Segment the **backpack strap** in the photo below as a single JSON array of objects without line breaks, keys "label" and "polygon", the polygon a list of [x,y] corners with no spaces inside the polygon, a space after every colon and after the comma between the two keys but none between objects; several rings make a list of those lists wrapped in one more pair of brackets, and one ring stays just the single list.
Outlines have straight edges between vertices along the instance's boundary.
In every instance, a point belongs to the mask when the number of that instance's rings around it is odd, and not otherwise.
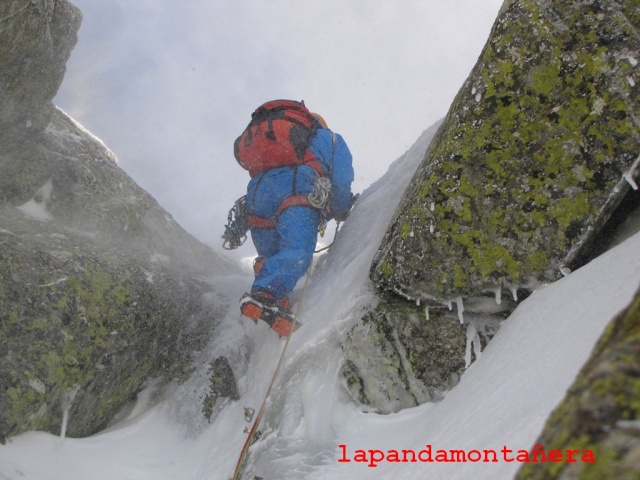
[{"label": "backpack strap", "polygon": [[[327,174],[324,170],[321,163],[317,158],[313,157],[314,158],[309,161],[304,163],[304,165],[306,165],[310,167],[321,177],[325,177]],[[330,170],[330,168],[327,169]]]}]

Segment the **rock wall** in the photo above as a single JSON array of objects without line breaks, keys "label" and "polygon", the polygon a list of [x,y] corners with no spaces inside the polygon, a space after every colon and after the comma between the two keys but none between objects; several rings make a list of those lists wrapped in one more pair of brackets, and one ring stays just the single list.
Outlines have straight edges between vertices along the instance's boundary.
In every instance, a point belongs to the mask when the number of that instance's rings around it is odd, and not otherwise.
[{"label": "rock wall", "polygon": [[63,411],[68,413],[67,435],[87,436],[104,428],[151,377],[165,382],[187,378],[194,356],[205,344],[227,306],[206,281],[206,277],[235,273],[237,269],[183,230],[159,204],[118,167],[115,156],[103,143],[51,103],[62,79],[65,63],[75,43],[81,17],[79,10],[65,0],[14,0],[0,3],[0,225],[0,439],[28,430],[44,430],[59,434],[63,426]]},{"label": "rock wall", "polygon": [[25,139],[32,139],[43,132],[49,122],[53,109],[51,102],[63,79],[66,63],[77,40],[77,33],[82,18],[80,10],[68,1],[52,0],[4,0],[0,5],[0,89],[0,144],[5,148],[18,145]]},{"label": "rock wall", "polygon": [[[504,3],[479,60],[459,92],[402,199],[373,262],[370,277],[380,292],[381,305],[367,313],[348,335],[344,380],[353,397],[379,411],[391,411],[438,397],[436,392],[450,389],[476,354],[491,338],[501,322],[536,285],[552,282],[594,257],[596,242],[602,249],[602,232],[620,204],[627,213],[640,206],[640,94],[639,90],[640,12],[636,1],[612,1],[553,2],[546,0],[509,0]],[[431,347],[431,338],[443,334],[429,318],[450,322],[445,338]],[[373,364],[380,377],[370,379]]]},{"label": "rock wall", "polygon": [[582,369],[563,401],[550,416],[541,435],[535,443],[544,447],[545,451],[559,450],[564,453],[568,450],[592,451],[596,462],[554,463],[531,463],[522,468],[516,478],[520,480],[529,479],[549,480],[571,478],[605,478],[609,479],[638,478],[640,473],[640,289],[629,307],[612,320],[594,349],[590,359]]},{"label": "rock wall", "polygon": [[516,0],[504,4],[479,61],[458,94],[441,129],[408,190],[372,266],[371,275],[378,286],[412,299],[441,302],[504,288],[535,285],[560,279],[564,267],[573,267],[573,259],[592,241],[640,173],[640,132],[639,15],[636,1],[561,2]]}]

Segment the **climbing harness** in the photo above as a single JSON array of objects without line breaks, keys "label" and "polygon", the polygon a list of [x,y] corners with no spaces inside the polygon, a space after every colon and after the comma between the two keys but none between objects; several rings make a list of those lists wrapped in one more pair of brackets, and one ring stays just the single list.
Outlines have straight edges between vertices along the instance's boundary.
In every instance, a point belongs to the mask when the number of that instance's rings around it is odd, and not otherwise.
[{"label": "climbing harness", "polygon": [[223,244],[223,248],[227,250],[232,250],[237,248],[245,243],[249,226],[246,209],[246,195],[235,201],[234,205],[230,210],[228,216],[228,221],[225,227],[225,231],[222,237],[224,241]]},{"label": "climbing harness", "polygon": [[[261,433],[258,429],[260,423],[266,409],[267,402],[273,387],[278,377],[284,362],[285,356],[292,336],[293,328],[286,337],[286,340],[280,355],[279,360],[272,378],[262,402],[261,406],[257,413],[253,424],[248,432],[248,436],[243,446],[234,471],[233,480],[239,480],[249,448],[255,441],[260,438]],[[305,281],[293,320],[294,327],[298,322],[302,306],[307,288],[311,273],[311,266],[307,271]],[[245,407],[245,420],[246,418],[246,409]]]}]

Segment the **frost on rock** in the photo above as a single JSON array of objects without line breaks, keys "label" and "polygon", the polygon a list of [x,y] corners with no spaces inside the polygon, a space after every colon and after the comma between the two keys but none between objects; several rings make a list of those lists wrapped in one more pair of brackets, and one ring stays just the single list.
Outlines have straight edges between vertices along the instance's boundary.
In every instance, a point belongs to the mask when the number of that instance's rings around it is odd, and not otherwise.
[{"label": "frost on rock", "polygon": [[361,321],[351,329],[342,345],[345,361],[342,372],[346,389],[356,401],[382,413],[388,413],[440,398],[443,392],[450,390],[457,382],[464,369],[464,359],[466,344],[466,328],[455,320],[455,314],[444,309],[431,308],[427,310],[410,302],[396,303],[394,296],[383,296],[377,307],[367,312]]},{"label": "frost on rock", "polygon": [[[596,2],[506,2],[500,12],[480,58],[457,96],[404,194],[372,262],[370,278],[386,300],[385,312],[376,312],[372,318],[386,318],[373,331],[389,331],[389,345],[406,323],[401,320],[406,309],[420,301],[423,330],[438,320],[454,323],[462,337],[458,350],[443,353],[449,362],[456,358],[460,369],[468,368],[498,325],[536,286],[556,281],[593,258],[599,239],[611,224],[608,220],[619,213],[638,182],[640,142],[640,98],[636,54],[640,49],[639,30],[625,19],[638,17],[633,2]],[[411,339],[397,335],[415,371],[428,378],[429,360],[412,355]],[[510,290],[512,295],[502,296],[502,287]]]},{"label": "frost on rock", "polygon": [[376,285],[409,298],[440,301],[476,295],[500,285],[520,285],[548,283],[561,277],[559,265],[575,270],[629,190],[637,188],[640,104],[636,52],[640,51],[639,30],[625,19],[638,17],[634,2],[513,2],[505,3],[476,66],[461,89],[402,200],[372,264],[371,277]]}]

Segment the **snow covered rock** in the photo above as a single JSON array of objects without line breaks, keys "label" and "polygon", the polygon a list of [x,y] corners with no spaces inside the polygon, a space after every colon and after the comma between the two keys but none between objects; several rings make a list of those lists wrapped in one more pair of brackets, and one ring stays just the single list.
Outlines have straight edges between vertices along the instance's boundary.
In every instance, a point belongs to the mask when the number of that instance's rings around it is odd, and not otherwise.
[{"label": "snow covered rock", "polygon": [[570,463],[530,463],[522,468],[516,479],[530,479],[551,480],[563,478],[635,478],[640,472],[640,406],[638,402],[640,395],[640,336],[637,329],[640,324],[640,289],[629,307],[612,320],[594,349],[590,359],[583,368],[563,401],[550,416],[540,437],[536,440],[536,444],[544,445],[547,451],[556,450],[564,451],[576,448],[593,451],[597,462],[589,463],[580,462]]},{"label": "snow covered rock", "polygon": [[[640,172],[640,97],[638,90],[638,12],[632,2],[539,2],[506,1],[478,62],[461,89],[410,182],[372,262],[371,278],[380,291],[380,304],[368,312],[346,338],[344,378],[351,395],[379,412],[392,411],[438,397],[438,392],[448,390],[494,334],[500,324],[535,286],[555,281],[601,253],[609,233],[640,205],[637,183]],[[437,331],[437,322],[449,321],[454,338]],[[430,338],[440,338],[441,344],[431,344]]]},{"label": "snow covered rock", "polygon": [[0,177],[0,443],[6,436],[29,430],[65,431],[71,436],[86,436],[104,428],[151,376],[168,380],[183,378],[191,368],[192,355],[205,344],[225,308],[204,276],[236,272],[236,268],[183,230],[159,204],[118,167],[115,156],[103,143],[50,103],[64,73],[64,62],[74,44],[81,14],[65,0],[39,1],[3,1],[0,7]]},{"label": "snow covered rock", "polygon": [[625,195],[634,195],[638,205],[637,181],[640,170],[640,103],[638,59],[640,48],[638,9],[635,2],[556,2],[538,1],[506,1],[478,62],[458,94],[446,118],[409,187],[372,265],[372,278],[377,285],[411,299],[437,303],[493,291],[554,281],[573,268]]}]

